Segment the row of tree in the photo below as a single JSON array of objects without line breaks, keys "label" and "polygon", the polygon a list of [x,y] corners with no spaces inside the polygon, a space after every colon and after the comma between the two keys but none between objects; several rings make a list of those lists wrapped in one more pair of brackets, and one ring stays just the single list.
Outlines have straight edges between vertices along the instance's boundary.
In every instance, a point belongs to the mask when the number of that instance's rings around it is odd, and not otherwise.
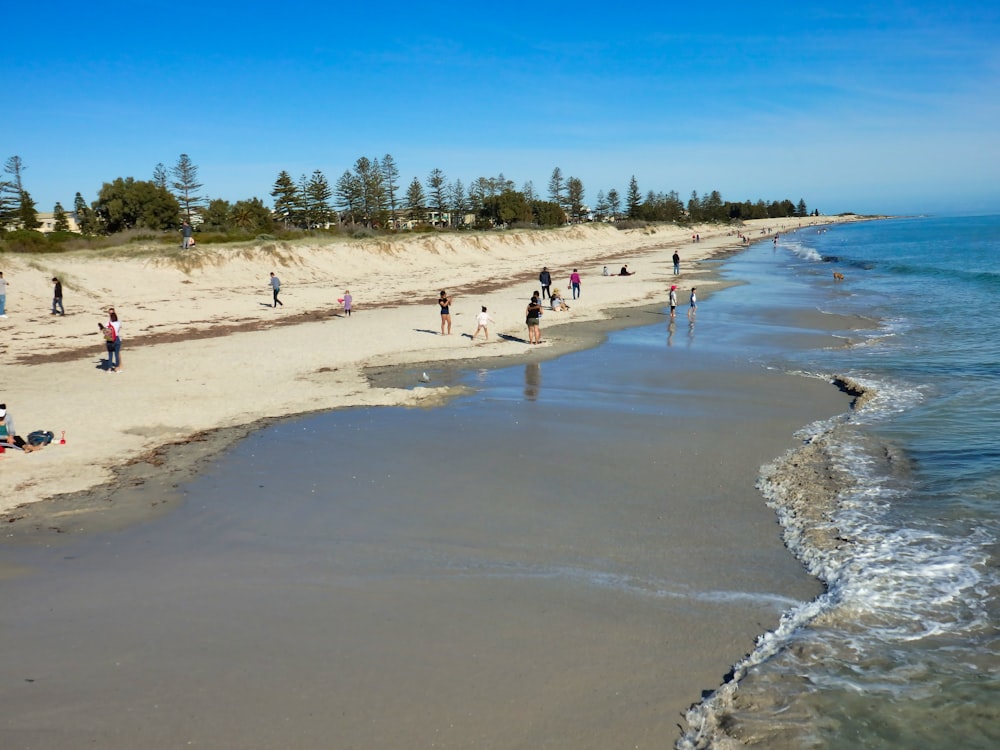
[{"label": "row of tree", "polygon": [[[553,170],[545,198],[539,196],[530,180],[518,188],[501,173],[496,177],[478,177],[467,186],[459,179],[449,181],[441,169],[433,169],[424,182],[415,177],[403,190],[397,165],[390,153],[380,158],[359,157],[332,185],[320,169],[295,181],[287,171],[280,172],[271,189],[272,209],[257,197],[232,203],[202,196],[197,167],[187,154],[181,154],[173,167],[157,164],[149,181],[120,177],[102,186],[95,201],[88,204],[77,191],[72,211],[83,234],[111,234],[139,227],[162,231],[176,228],[182,219],[202,224],[203,229],[257,233],[269,232],[276,222],[286,228],[315,229],[347,225],[396,230],[406,221],[445,226],[492,226],[518,223],[548,226],[591,220],[704,221],[805,216],[808,210],[804,201],[725,202],[717,190],[700,196],[694,191],[685,205],[676,192],[642,194],[633,175],[624,197],[615,189],[598,191],[593,208],[586,203],[582,179],[564,176],[559,166]],[[8,158],[3,171],[11,177],[0,182],[0,218],[5,226],[38,227],[37,213],[23,182],[24,163],[17,156]],[[68,221],[62,205],[55,204],[55,229],[68,229]]]}]

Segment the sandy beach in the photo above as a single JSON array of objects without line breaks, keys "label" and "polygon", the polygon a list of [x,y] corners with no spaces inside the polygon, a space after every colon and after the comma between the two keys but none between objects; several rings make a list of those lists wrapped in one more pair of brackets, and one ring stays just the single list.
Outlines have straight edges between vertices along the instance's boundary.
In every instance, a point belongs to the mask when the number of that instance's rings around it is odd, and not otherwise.
[{"label": "sandy beach", "polygon": [[[15,747],[239,747],[663,748],[678,739],[685,710],[714,687],[790,603],[814,598],[820,588],[781,544],[778,524],[754,486],[759,466],[796,445],[795,429],[848,408],[849,397],[824,381],[765,371],[745,359],[747,347],[828,345],[855,321],[802,309],[795,319],[724,322],[709,312],[721,260],[742,247],[737,237],[707,228],[669,233],[582,227],[541,234],[410,238],[400,243],[281,250],[227,248],[227,259],[182,270],[162,260],[136,258],[4,259],[11,283],[3,364],[14,387],[3,394],[22,435],[33,429],[66,430],[66,444],[1,458],[6,543],[0,562],[7,624],[19,644],[0,658],[0,698],[9,709],[0,726],[0,745]],[[571,268],[580,268],[583,293],[567,313],[545,312],[541,346],[527,345],[523,310],[544,265],[562,290]],[[125,320],[122,373],[104,372],[96,323],[112,303]],[[49,316],[44,279],[65,278],[67,317]],[[455,296],[453,334],[442,337],[435,298],[442,287]],[[653,340],[598,345],[610,332],[656,323]],[[480,304],[495,318],[488,343],[470,342]],[[661,312],[672,282],[681,289],[677,333]],[[695,328],[685,318],[690,286],[707,302]],[[269,271],[282,277],[284,308],[270,308]],[[30,316],[21,310],[29,272],[39,278]],[[335,302],[346,288],[355,296],[355,313],[346,319]],[[113,295],[96,280],[119,274],[128,280]],[[476,398],[469,369],[492,396]],[[443,406],[435,409],[356,409],[365,406]],[[73,302],[90,288],[93,297],[84,313]],[[625,262],[637,275],[604,277]],[[674,277],[670,255],[677,249],[683,273]]]},{"label": "sandy beach", "polygon": [[[677,282],[682,312],[692,285],[707,295],[715,284],[709,260],[741,246],[729,227],[618,230],[606,225],[583,225],[554,231],[435,235],[326,244],[268,242],[244,246],[200,247],[186,252],[143,247],[78,254],[3,257],[3,270],[8,283],[7,318],[0,322],[0,372],[6,384],[2,392],[20,435],[42,428],[67,441],[30,455],[8,453],[0,459],[4,485],[0,513],[61,494],[87,490],[111,480],[116,469],[153,456],[158,449],[215,429],[253,425],[267,419],[347,406],[433,403],[449,396],[446,388],[378,387],[365,376],[371,367],[379,369],[393,387],[412,383],[412,363],[555,356],[581,344],[559,331],[567,323],[608,320],[630,307],[665,302],[670,284]],[[543,265],[551,269],[554,286],[563,290],[572,310],[545,314],[542,345],[527,345],[524,311]],[[97,324],[107,320],[106,308],[114,305],[123,323],[122,372],[110,374],[103,369],[104,347]],[[836,216],[749,222],[743,232],[756,241],[803,226],[840,221]],[[436,298],[442,288],[454,297],[452,336],[441,336]],[[469,341],[482,304],[495,320],[489,343]],[[66,316],[50,315],[53,276],[63,281]],[[281,278],[283,307],[270,308],[269,272]],[[575,267],[582,276],[582,298],[572,301],[567,278]],[[354,298],[354,315],[345,318],[337,301],[348,288]],[[682,255],[681,274],[675,278],[670,260],[675,249]],[[635,276],[602,276],[604,265],[614,275],[625,262]]]}]

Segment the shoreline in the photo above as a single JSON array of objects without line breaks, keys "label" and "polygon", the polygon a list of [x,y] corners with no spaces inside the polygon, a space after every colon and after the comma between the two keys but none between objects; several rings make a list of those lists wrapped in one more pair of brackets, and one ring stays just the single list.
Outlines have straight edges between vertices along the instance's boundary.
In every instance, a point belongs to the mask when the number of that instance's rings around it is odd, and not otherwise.
[{"label": "shoreline", "polygon": [[[676,278],[682,292],[697,283],[702,301],[721,286],[716,265],[744,248],[728,227],[700,227],[702,242],[691,243],[687,228],[627,230],[586,226],[537,235],[529,233],[465,238],[406,237],[386,260],[384,242],[353,264],[365,267],[376,256],[391,267],[404,266],[404,272],[384,270],[375,278],[383,290],[375,305],[355,291],[355,315],[348,320],[328,307],[334,282],[321,274],[342,259],[344,248],[303,248],[277,269],[289,280],[297,270],[308,283],[284,282],[308,303],[306,311],[261,310],[261,265],[253,249],[242,248],[192,278],[150,260],[46,257],[35,261],[34,276],[52,277],[55,265],[73,266],[71,288],[90,288],[111,272],[119,272],[138,299],[115,293],[113,300],[124,321],[123,374],[87,373],[86,359],[96,360],[98,299],[90,303],[97,311],[60,332],[50,328],[70,321],[18,315],[18,298],[8,295],[12,333],[0,369],[18,367],[18,379],[8,369],[6,401],[22,434],[38,428],[67,433],[67,445],[2,460],[8,490],[0,501],[0,516],[8,521],[24,515],[26,506],[52,498],[96,491],[119,482],[119,470],[148,462],[151,475],[163,470],[163,451],[190,441],[205,448],[206,434],[234,430],[217,450],[271,421],[357,405],[429,405],[451,396],[435,387],[405,388],[408,372],[418,366],[497,367],[553,357],[597,344],[608,331],[640,324],[632,318],[664,306],[669,283]],[[523,339],[522,305],[538,283],[532,277],[543,264],[559,271],[580,266],[584,276],[583,295],[569,313],[548,312],[543,318],[543,345],[531,348]],[[432,292],[439,286],[472,290],[456,302],[452,337],[415,325],[436,324]],[[743,228],[753,242],[771,239],[764,226],[782,234],[810,227],[872,219],[857,217],[811,217],[785,221],[796,227],[762,220]],[[465,331],[479,303],[486,304],[498,322],[490,343],[470,344]],[[627,278],[599,276],[601,266],[626,257],[638,273]],[[11,365],[19,341],[49,338],[46,354],[27,353]],[[181,284],[207,287],[187,303],[172,297]],[[258,274],[258,289],[236,291],[251,268]],[[11,291],[23,296],[24,277],[14,264]],[[674,278],[669,255],[676,249],[682,254],[682,274]],[[258,309],[254,318],[247,318],[247,296]],[[94,439],[86,439],[89,424],[98,427]],[[686,295],[679,295],[679,314],[686,310]],[[340,344],[326,352],[316,342]],[[454,266],[461,257],[478,264]],[[140,481],[125,471],[122,481]],[[219,284],[233,293],[228,297],[218,291]],[[343,332],[343,342],[329,339]]]},{"label": "shoreline", "polygon": [[[781,544],[778,525],[754,484],[761,465],[797,442],[792,431],[847,404],[850,385],[733,363],[725,345],[712,345],[713,330],[753,338],[773,323],[762,317],[744,328],[712,318],[708,276],[725,286],[714,267],[696,280],[708,304],[699,316],[704,346],[664,348],[657,332],[598,346],[610,332],[663,320],[662,302],[612,306],[604,316],[552,327],[545,347],[510,346],[503,356],[477,356],[419,359],[362,371],[374,388],[400,394],[404,406],[432,406],[470,391],[455,373],[516,368],[498,377],[512,387],[519,414],[510,420],[507,399],[473,399],[477,413],[454,434],[456,410],[363,410],[316,408],[301,426],[302,413],[210,430],[155,450],[116,470],[114,482],[17,509],[21,519],[8,526],[7,597],[17,617],[40,624],[20,638],[25,669],[46,672],[69,656],[52,647],[52,627],[79,632],[78,670],[63,671],[48,689],[108,696],[105,711],[70,701],[55,724],[41,720],[52,698],[11,691],[12,710],[24,731],[59,726],[76,745],[84,726],[100,737],[108,726],[130,741],[151,730],[169,738],[187,708],[177,681],[153,679],[167,664],[197,670],[212,697],[210,719],[195,732],[201,740],[232,733],[234,717],[248,739],[268,730],[277,745],[288,737],[268,716],[291,717],[298,733],[337,734],[359,745],[372,738],[369,717],[377,715],[384,747],[410,747],[417,732],[435,738],[446,727],[452,747],[490,736],[502,747],[514,714],[534,745],[558,737],[576,747],[661,746],[670,742],[692,702],[716,688],[760,634],[776,626],[781,609],[816,596],[820,585]],[[610,380],[588,377],[609,360],[622,361],[643,348],[663,354]],[[535,363],[571,352],[584,354],[544,368],[543,399],[520,398]],[[797,320],[804,329],[832,332],[851,322],[845,315],[815,316],[807,308]],[[551,471],[510,476],[524,438],[531,436],[532,462]],[[105,674],[107,649],[135,654],[124,670]],[[100,600],[106,628],[83,628],[93,600]],[[442,479],[438,457],[444,448],[462,468]],[[263,679],[232,685],[225,677],[236,666]],[[54,601],[63,615],[50,625],[35,610]],[[331,698],[344,709],[341,721],[318,709]],[[795,348],[803,338],[781,327],[778,340]],[[134,608],[136,586],[156,608]],[[253,610],[251,633],[232,624]],[[429,388],[412,377],[426,367],[433,377]],[[292,681],[303,686],[294,700],[281,688]],[[618,393],[611,421],[601,402]],[[190,638],[219,648],[189,650]],[[367,654],[357,662],[333,658],[337,654]],[[82,532],[123,531],[93,540]],[[113,702],[125,679],[130,697]],[[269,651],[282,654],[281,666],[268,660]]]}]

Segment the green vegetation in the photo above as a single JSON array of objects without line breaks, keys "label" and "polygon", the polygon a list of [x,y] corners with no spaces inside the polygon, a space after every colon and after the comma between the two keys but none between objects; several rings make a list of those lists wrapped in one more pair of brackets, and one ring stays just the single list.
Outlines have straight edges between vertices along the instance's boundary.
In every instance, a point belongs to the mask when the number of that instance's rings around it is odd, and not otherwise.
[{"label": "green vegetation", "polygon": [[158,162],[149,181],[122,176],[105,183],[90,205],[77,191],[71,216],[81,234],[70,233],[70,216],[57,201],[53,211],[52,233],[47,236],[32,230],[40,226],[34,204],[22,180],[26,168],[19,156],[8,157],[3,169],[7,178],[0,181],[0,228],[17,231],[0,232],[0,251],[42,252],[83,247],[110,247],[136,241],[143,231],[145,240],[164,245],[180,244],[179,230],[182,219],[195,226],[197,245],[250,241],[261,236],[285,238],[318,236],[367,237],[388,233],[509,228],[543,228],[590,221],[611,222],[621,229],[657,223],[724,223],[763,218],[778,218],[809,215],[805,200],[725,201],[717,190],[700,195],[694,190],[685,204],[676,191],[642,193],[633,174],[623,197],[616,188],[597,192],[594,205],[588,205],[583,181],[554,168],[548,186],[548,201],[538,196],[530,180],[518,188],[502,174],[495,177],[478,177],[467,186],[459,179],[450,181],[440,169],[433,168],[424,182],[415,176],[402,190],[399,169],[390,153],[378,158],[359,157],[332,185],[319,168],[295,181],[287,171],[280,171],[271,189],[273,209],[256,197],[233,202],[201,196],[198,168],[187,154],[182,154],[171,169]]}]

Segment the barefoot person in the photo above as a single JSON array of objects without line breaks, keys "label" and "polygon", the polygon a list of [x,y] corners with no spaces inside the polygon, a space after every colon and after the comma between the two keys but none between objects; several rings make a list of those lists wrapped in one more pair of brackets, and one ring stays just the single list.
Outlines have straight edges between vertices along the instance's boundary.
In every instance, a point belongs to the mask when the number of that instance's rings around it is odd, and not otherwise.
[{"label": "barefoot person", "polygon": [[41,449],[43,445],[34,446],[19,436],[15,434],[12,418],[7,414],[6,404],[0,404],[0,451],[7,449],[19,449],[25,452],[30,452]]},{"label": "barefoot person", "polygon": [[540,332],[540,317],[542,309],[538,292],[534,292],[526,310],[526,323],[528,331],[528,338],[529,344],[537,344],[541,343]]},{"label": "barefoot person", "polygon": [[689,319],[693,320],[696,314],[697,303],[696,288],[692,287],[690,292],[689,309],[687,314]]},{"label": "barefoot person", "polygon": [[676,285],[672,285],[670,289],[669,295],[670,317],[672,319],[676,317],[677,298]]},{"label": "barefoot person", "polygon": [[441,290],[438,301],[441,319],[441,335],[451,335],[451,320],[450,307],[452,303],[452,299],[447,294],[445,290]]},{"label": "barefoot person", "polygon": [[477,327],[471,338],[474,341],[481,329],[484,333],[485,339],[488,340],[488,324],[494,322],[488,313],[486,306],[482,306],[481,311],[477,316]]}]

